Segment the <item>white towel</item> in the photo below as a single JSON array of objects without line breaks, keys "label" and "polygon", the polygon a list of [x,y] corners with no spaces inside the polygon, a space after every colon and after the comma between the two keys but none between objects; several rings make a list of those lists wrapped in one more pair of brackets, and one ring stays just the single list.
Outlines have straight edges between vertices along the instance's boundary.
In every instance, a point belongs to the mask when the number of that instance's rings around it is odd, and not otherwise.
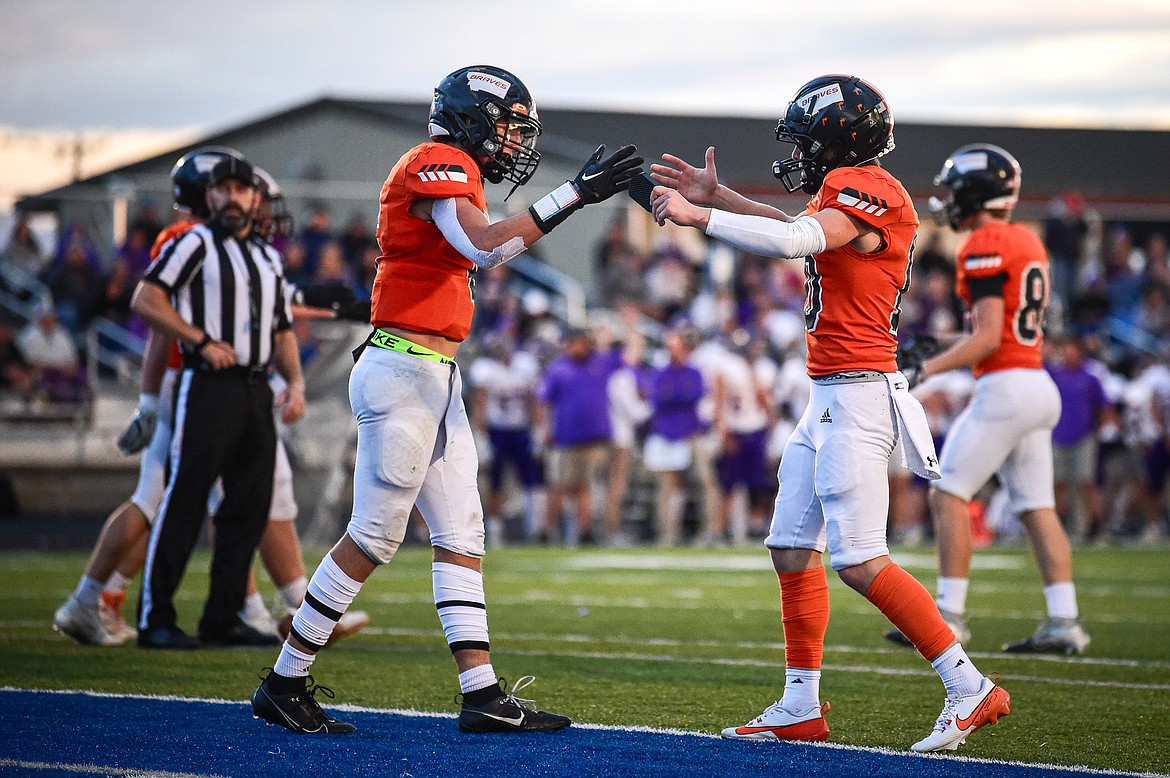
[{"label": "white towel", "polygon": [[898,436],[901,443],[902,465],[920,477],[930,480],[935,480],[941,477],[938,460],[925,411],[919,401],[910,394],[907,380],[901,371],[885,375],[890,388],[897,419]]}]

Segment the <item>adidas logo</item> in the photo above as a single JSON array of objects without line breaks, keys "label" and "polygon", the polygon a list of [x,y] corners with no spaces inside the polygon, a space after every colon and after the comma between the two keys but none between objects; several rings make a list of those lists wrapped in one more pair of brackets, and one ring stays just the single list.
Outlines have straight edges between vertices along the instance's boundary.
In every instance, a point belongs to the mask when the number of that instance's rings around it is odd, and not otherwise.
[{"label": "adidas logo", "polygon": [[792,681],[793,684],[803,684],[803,683],[802,679],[798,678],[797,678]]},{"label": "adidas logo", "polygon": [[828,408],[826,408],[823,414],[820,418],[820,423],[832,423],[833,421]]},{"label": "adidas logo", "polygon": [[956,668],[961,666],[965,664],[965,660],[961,659],[959,659],[959,660],[954,667]]}]

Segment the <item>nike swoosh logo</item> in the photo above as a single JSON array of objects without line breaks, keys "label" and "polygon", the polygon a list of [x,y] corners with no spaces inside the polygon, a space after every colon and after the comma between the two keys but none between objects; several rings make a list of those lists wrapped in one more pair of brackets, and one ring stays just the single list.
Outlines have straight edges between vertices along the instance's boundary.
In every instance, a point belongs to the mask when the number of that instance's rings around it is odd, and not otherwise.
[{"label": "nike swoosh logo", "polygon": [[523,715],[513,718],[500,716],[484,712],[480,712],[481,715],[512,725],[517,726],[523,723],[524,719]]},{"label": "nike swoosh logo", "polygon": [[408,346],[406,352],[411,355],[420,356],[428,356],[427,352],[420,351],[416,351],[413,347]]},{"label": "nike swoosh logo", "polygon": [[582,175],[581,177],[583,181],[588,181],[601,175],[606,171],[599,171],[589,175]]},{"label": "nike swoosh logo", "polygon": [[993,700],[993,698],[998,701],[997,689],[993,689],[976,707],[968,717],[963,718],[956,715],[955,720],[956,726],[962,731],[968,730],[982,712],[989,707]]}]

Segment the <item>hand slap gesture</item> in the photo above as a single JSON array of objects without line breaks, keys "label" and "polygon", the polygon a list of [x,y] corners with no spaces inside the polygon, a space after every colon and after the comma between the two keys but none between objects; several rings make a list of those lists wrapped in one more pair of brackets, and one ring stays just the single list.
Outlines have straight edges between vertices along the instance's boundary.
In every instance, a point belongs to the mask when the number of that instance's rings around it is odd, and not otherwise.
[{"label": "hand slap gesture", "polygon": [[628,188],[631,179],[636,175],[644,161],[643,157],[635,156],[637,150],[635,145],[625,145],[604,159],[605,145],[601,144],[583,167],[572,183],[579,195],[583,204],[591,204],[603,201]]},{"label": "hand slap gesture", "polygon": [[651,164],[651,177],[659,184],[676,190],[693,203],[701,205],[711,205],[718,188],[718,181],[714,155],[715,151],[714,147],[707,147],[704,168],[696,168],[680,158],[670,154],[663,154],[662,159],[666,164]]}]

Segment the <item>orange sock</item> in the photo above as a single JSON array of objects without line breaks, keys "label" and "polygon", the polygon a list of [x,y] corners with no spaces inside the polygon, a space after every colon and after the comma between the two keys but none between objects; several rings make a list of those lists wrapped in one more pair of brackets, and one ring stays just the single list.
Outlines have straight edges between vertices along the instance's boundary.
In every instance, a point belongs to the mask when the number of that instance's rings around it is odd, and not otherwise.
[{"label": "orange sock", "polygon": [[787,666],[808,669],[819,669],[822,663],[824,640],[830,616],[828,585],[825,569],[821,566],[814,569],[779,574],[786,662]]},{"label": "orange sock", "polygon": [[928,661],[934,661],[954,640],[954,633],[942,618],[929,592],[912,576],[896,564],[892,563],[878,573],[865,595],[915,647]]}]

